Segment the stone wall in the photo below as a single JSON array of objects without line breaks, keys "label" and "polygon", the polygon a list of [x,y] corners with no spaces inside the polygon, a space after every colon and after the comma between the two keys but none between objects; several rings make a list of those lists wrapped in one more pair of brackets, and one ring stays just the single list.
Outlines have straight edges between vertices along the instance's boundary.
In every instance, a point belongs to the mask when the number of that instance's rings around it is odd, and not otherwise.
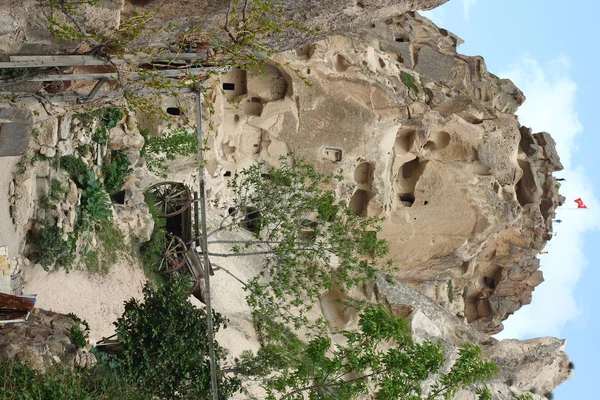
[{"label": "stone wall", "polygon": [[[88,368],[95,364],[95,357],[85,349],[77,349],[70,339],[70,330],[77,322],[65,315],[39,309],[35,309],[26,322],[0,325],[0,360],[18,360],[30,362],[32,367],[43,371],[56,363],[71,365],[84,368]],[[84,330],[84,326],[80,324],[80,330]]]}]

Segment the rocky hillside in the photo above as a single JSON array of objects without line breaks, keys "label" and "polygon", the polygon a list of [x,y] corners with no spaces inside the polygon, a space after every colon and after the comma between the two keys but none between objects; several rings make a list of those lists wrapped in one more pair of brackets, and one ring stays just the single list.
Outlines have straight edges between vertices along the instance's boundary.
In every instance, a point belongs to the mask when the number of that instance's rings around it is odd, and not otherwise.
[{"label": "rocky hillside", "polygon": [[[543,279],[536,256],[552,236],[552,217],[561,199],[552,172],[562,169],[551,137],[546,133],[534,133],[520,125],[514,113],[525,97],[509,80],[500,79],[487,71],[482,57],[466,57],[455,52],[460,39],[412,12],[389,19],[353,35],[335,36],[276,55],[275,60],[285,67],[266,64],[264,74],[234,70],[221,78],[206,95],[218,111],[210,118],[217,132],[208,139],[211,150],[208,162],[210,197],[227,198],[226,182],[237,170],[261,158],[272,163],[291,150],[313,162],[320,170],[343,175],[344,181],[337,189],[339,197],[348,201],[358,214],[384,217],[384,236],[389,240],[398,279],[416,288],[490,335],[502,330],[502,321],[531,300],[532,291]],[[297,76],[304,73],[310,86]],[[191,103],[182,105],[191,115]]]},{"label": "rocky hillside", "polygon": [[[489,336],[502,330],[502,321],[531,301],[533,290],[544,280],[537,255],[552,237],[552,222],[556,207],[563,201],[552,173],[562,169],[551,135],[521,126],[515,113],[526,98],[512,82],[489,73],[482,57],[467,57],[456,52],[461,39],[410,10],[431,8],[445,1],[380,0],[315,2],[283,1],[287,17],[323,28],[318,34],[300,37],[272,36],[269,44],[282,51],[265,62],[261,71],[234,70],[212,81],[205,93],[204,124],[208,134],[207,185],[210,200],[226,200],[230,195],[226,183],[240,169],[262,159],[276,166],[280,157],[292,151],[314,164],[319,171],[339,174],[344,178],[335,189],[338,197],[347,201],[358,215],[383,217],[383,236],[389,241],[396,285],[379,280],[355,296],[381,302],[410,319],[415,338],[440,337],[452,349],[465,342],[478,343],[504,370],[494,383],[496,398],[503,399],[526,392],[548,393],[572,374],[563,341],[551,337],[526,341],[497,341]],[[150,235],[152,224],[141,192],[148,182],[158,179],[150,175],[139,155],[144,141],[138,130],[144,129],[149,137],[160,134],[168,125],[152,114],[129,113],[110,131],[108,148],[126,151],[136,172],[126,184],[124,205],[115,208],[122,229],[144,240]],[[48,156],[73,154],[80,143],[89,143],[78,120],[58,109],[53,116],[37,105],[33,128],[39,131],[32,142],[32,151]],[[56,47],[40,27],[37,13],[26,19],[27,2],[7,15],[4,27],[19,26],[20,30],[0,30],[0,54],[62,51],[76,48],[78,43],[62,42]],[[192,3],[167,1],[156,21],[195,24],[194,10],[203,7],[202,22],[208,27],[221,24],[227,9],[221,1],[204,1]],[[249,347],[258,346],[241,292],[234,295],[231,283],[220,282],[228,301],[219,298],[218,289],[215,302],[232,321],[232,343],[245,337]],[[153,5],[104,0],[98,14],[81,16],[91,31],[119,26],[120,19]],[[341,293],[331,292],[322,297],[321,310],[335,329],[351,328],[356,321],[351,314],[334,306]],[[184,127],[195,121],[195,108],[191,98],[163,98],[160,109],[179,109],[169,127]],[[168,179],[196,185],[195,158],[180,158],[169,164]],[[77,200],[76,187],[60,202],[63,213],[55,217],[69,227]],[[31,199],[38,190],[15,181],[15,193],[29,192],[17,197]],[[17,218],[46,217],[24,205],[17,212]],[[41,161],[29,180],[48,178]],[[96,153],[108,151],[99,147],[84,161],[91,166]],[[240,300],[228,310],[229,299]]]}]

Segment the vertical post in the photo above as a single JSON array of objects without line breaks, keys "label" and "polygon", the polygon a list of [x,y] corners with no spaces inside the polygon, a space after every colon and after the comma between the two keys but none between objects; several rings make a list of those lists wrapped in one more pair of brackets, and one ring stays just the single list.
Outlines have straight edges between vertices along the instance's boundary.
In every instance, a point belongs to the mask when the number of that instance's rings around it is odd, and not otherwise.
[{"label": "vertical post", "polygon": [[199,169],[199,185],[201,228],[201,241],[200,246],[203,254],[204,262],[205,296],[207,329],[211,382],[211,386],[212,400],[218,400],[218,392],[216,370],[216,360],[214,344],[214,333],[212,315],[211,295],[210,288],[210,273],[207,237],[206,214],[206,196],[204,174],[203,138],[202,127],[201,100],[202,93],[196,90],[196,115],[198,146],[198,154],[197,154]]}]

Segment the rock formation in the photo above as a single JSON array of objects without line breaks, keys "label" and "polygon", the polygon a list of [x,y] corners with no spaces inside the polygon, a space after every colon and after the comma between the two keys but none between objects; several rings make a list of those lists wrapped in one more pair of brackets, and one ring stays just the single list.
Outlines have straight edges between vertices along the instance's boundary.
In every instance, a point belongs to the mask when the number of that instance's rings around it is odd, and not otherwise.
[{"label": "rock formation", "polygon": [[96,361],[95,357],[85,349],[77,349],[71,340],[71,327],[77,324],[82,332],[85,328],[70,317],[65,315],[39,309],[35,309],[26,322],[10,324],[0,327],[0,360],[18,360],[30,362],[32,368],[44,370],[56,363],[84,368],[88,368],[94,365]]},{"label": "rock formation", "polygon": [[[554,211],[561,199],[552,172],[562,169],[549,135],[522,127],[514,113],[525,97],[509,80],[500,79],[487,71],[483,59],[456,54],[458,38],[416,14],[408,13],[382,22],[354,35],[336,36],[277,55],[274,60],[285,67],[267,62],[263,72],[235,70],[221,77],[205,95],[215,106],[216,113],[210,117],[216,131],[208,137],[210,150],[207,162],[209,197],[227,198],[226,182],[237,170],[262,158],[273,164],[290,150],[314,163],[321,171],[340,174],[345,178],[336,190],[340,198],[347,200],[358,215],[383,216],[383,235],[389,240],[396,278],[415,287],[486,333],[498,333],[502,328],[501,321],[531,300],[531,292],[543,279],[536,256],[551,237]],[[181,102],[189,120],[193,117],[193,103]],[[307,86],[297,75],[302,73],[311,84]]]},{"label": "rock formation", "polygon": [[[482,58],[461,55],[455,50],[462,40],[409,9],[434,7],[445,0],[340,0],[324,2],[284,0],[287,17],[321,26],[324,30],[315,36],[273,36],[268,41],[275,49],[286,50],[265,61],[261,71],[234,70],[211,81],[204,95],[204,128],[207,134],[207,196],[212,200],[224,200],[230,196],[226,183],[237,171],[261,159],[277,166],[279,157],[292,151],[314,164],[319,171],[341,175],[343,179],[335,189],[338,198],[346,200],[358,215],[383,217],[383,235],[389,242],[395,270],[389,271],[400,284],[393,286],[381,279],[361,294],[389,305],[392,310],[410,319],[415,338],[438,337],[452,349],[463,343],[478,343],[504,370],[492,384],[498,400],[532,391],[548,393],[572,374],[564,350],[564,342],[550,337],[525,341],[498,341],[488,336],[502,330],[502,321],[531,300],[533,289],[543,281],[537,254],[552,237],[552,222],[556,207],[563,201],[552,173],[562,168],[551,136],[521,126],[514,113],[526,98],[512,82],[489,73]],[[150,136],[159,134],[168,126],[154,115],[140,112],[129,116],[110,132],[109,148],[124,150],[137,169],[124,190],[125,204],[115,206],[121,228],[145,240],[153,226],[140,191],[152,177],[147,174],[139,154],[144,141],[137,129],[147,129]],[[30,148],[46,157],[73,154],[78,145],[91,143],[77,118],[42,115],[33,122],[39,132]],[[26,7],[0,16],[6,22],[0,30],[0,53],[56,51],[45,33],[35,33],[39,15],[24,21]],[[221,25],[228,2],[206,0],[191,4],[167,1],[156,19],[190,26],[197,23],[191,8],[204,10],[203,25],[207,30]],[[250,349],[257,344],[241,289],[227,297],[237,301],[230,311],[219,309],[233,320],[233,329],[223,337],[227,345],[243,339]],[[104,0],[99,15],[83,17],[90,31],[118,26],[120,18],[153,6]],[[15,198],[31,201],[47,183],[49,166],[42,161],[15,180]],[[193,100],[164,98],[159,106],[172,117],[169,127],[184,127],[196,120]],[[356,316],[335,307],[336,300],[344,295],[334,291],[321,298],[321,310],[331,323],[332,330],[351,328]],[[169,179],[196,185],[195,159],[191,158],[172,161]],[[48,217],[62,224],[72,224],[69,212],[78,203],[76,189]],[[25,224],[32,217],[49,219],[38,211],[24,208],[15,218]],[[226,290],[233,290],[227,277],[214,278]],[[61,41],[59,49],[73,49],[79,44]],[[216,300],[214,304],[228,308],[228,301]],[[99,146],[95,154],[108,151]],[[85,161],[93,165],[91,154]],[[25,38],[17,49],[18,38]]]},{"label": "rock formation", "polygon": [[[509,339],[499,341],[478,331],[475,327],[466,325],[458,318],[422,294],[399,282],[389,283],[382,277],[378,277],[372,292],[377,301],[388,305],[395,314],[405,317],[410,322],[413,339],[418,340],[442,340],[452,354],[459,345],[467,343],[476,343],[483,347],[485,356],[497,363],[501,371],[489,384],[496,400],[511,400],[517,396],[528,392],[535,399],[543,400],[547,397],[542,394],[549,393],[572,375],[572,366],[564,350],[565,340],[547,337],[522,341]],[[457,399],[471,399],[473,395],[465,391],[458,394]]]}]

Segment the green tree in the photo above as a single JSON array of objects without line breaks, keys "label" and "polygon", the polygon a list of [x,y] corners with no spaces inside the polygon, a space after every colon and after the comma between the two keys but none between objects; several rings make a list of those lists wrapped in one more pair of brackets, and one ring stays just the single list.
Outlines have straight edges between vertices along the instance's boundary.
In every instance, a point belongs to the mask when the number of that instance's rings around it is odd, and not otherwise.
[{"label": "green tree", "polygon": [[[125,311],[115,324],[118,337],[125,348],[117,355],[123,364],[124,374],[137,384],[140,391],[148,394],[148,398],[156,397],[168,399],[204,399],[210,396],[210,378],[208,354],[208,340],[206,332],[206,313],[195,307],[188,301],[189,287],[185,281],[172,279],[156,289],[147,284],[144,288],[144,301],[132,299],[125,303]],[[220,398],[226,399],[239,388],[239,381],[233,377],[226,377],[219,368],[225,356],[225,351],[215,340]],[[224,326],[226,321],[216,312],[212,317],[214,322],[215,331]]]},{"label": "green tree", "polygon": [[[495,375],[498,369],[495,363],[481,360],[481,349],[473,345],[464,345],[459,350],[459,357],[448,372],[441,371],[446,361],[446,348],[439,342],[425,341],[419,344],[412,340],[407,323],[401,318],[396,317],[384,306],[379,305],[366,308],[360,316],[360,332],[342,332],[345,344],[333,344],[328,334],[320,334],[304,344],[292,335],[284,335],[261,348],[255,357],[249,353],[243,354],[239,366],[245,374],[254,375],[270,400],[280,399],[301,400],[306,398],[327,400],[344,399],[349,400],[361,398],[370,393],[374,394],[376,399],[396,399],[419,400],[451,399],[461,389],[469,388],[475,391],[481,400],[491,400],[491,394],[482,383]],[[433,379],[429,385],[424,384],[429,379]],[[422,390],[426,386],[430,388],[426,391]]]},{"label": "green tree", "polygon": [[[229,210],[229,214],[221,221],[220,226],[210,232],[208,245],[209,255],[213,259],[254,255],[265,255],[263,267],[260,273],[246,285],[249,303],[257,314],[271,321],[279,317],[289,323],[304,325],[308,322],[304,314],[320,296],[335,287],[343,291],[372,279],[378,271],[388,250],[385,240],[377,238],[380,219],[376,217],[360,217],[343,201],[338,201],[333,191],[334,182],[339,178],[318,173],[313,166],[300,159],[292,160],[293,155],[281,159],[281,167],[277,168],[261,162],[239,171],[228,185],[234,195],[232,201],[221,205]],[[222,240],[210,238],[221,230],[245,228],[255,233],[255,240]],[[230,252],[211,252],[211,243],[230,244]]]}]

